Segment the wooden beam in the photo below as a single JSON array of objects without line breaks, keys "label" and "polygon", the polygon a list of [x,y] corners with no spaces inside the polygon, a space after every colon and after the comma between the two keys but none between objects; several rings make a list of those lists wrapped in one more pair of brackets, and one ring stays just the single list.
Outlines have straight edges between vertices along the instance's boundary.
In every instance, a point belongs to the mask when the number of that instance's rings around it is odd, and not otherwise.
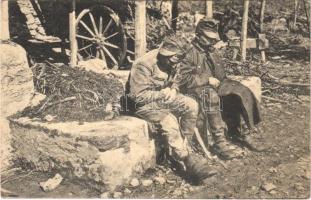
[{"label": "wooden beam", "polygon": [[249,4],[249,0],[244,0],[243,13],[242,25],[241,38],[241,48],[240,46],[241,51],[241,55],[242,61],[245,61],[246,59],[246,55],[247,39],[247,32],[248,16]]},{"label": "wooden beam", "polygon": [[9,26],[9,21],[8,4],[8,0],[2,0],[1,3],[1,18],[0,16],[1,24],[1,40],[8,40],[10,39]]},{"label": "wooden beam", "polygon": [[206,0],[206,17],[209,18],[213,18],[213,0]]},{"label": "wooden beam", "polygon": [[136,0],[135,3],[135,59],[136,59],[140,57],[144,54],[146,53],[147,44],[146,39],[146,0]]},{"label": "wooden beam", "polygon": [[76,7],[76,0],[72,0],[71,9],[70,8],[69,19],[69,30],[70,48],[71,51],[70,56],[70,66],[76,66],[77,64],[77,54],[78,50],[76,38],[76,15],[75,11]]}]

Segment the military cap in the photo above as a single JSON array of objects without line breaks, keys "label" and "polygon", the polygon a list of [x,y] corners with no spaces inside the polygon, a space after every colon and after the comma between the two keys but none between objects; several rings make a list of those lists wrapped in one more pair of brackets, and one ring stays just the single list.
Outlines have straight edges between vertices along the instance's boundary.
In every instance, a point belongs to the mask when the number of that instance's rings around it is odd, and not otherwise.
[{"label": "military cap", "polygon": [[218,27],[219,21],[211,18],[204,18],[200,20],[197,25],[196,30],[195,32],[198,37],[203,36],[205,36],[209,38],[216,39],[221,39],[219,38]]},{"label": "military cap", "polygon": [[180,40],[179,42],[176,36],[169,36],[165,38],[162,44],[159,49],[159,54],[163,55],[164,56],[173,56],[180,53],[182,50],[182,45]]}]

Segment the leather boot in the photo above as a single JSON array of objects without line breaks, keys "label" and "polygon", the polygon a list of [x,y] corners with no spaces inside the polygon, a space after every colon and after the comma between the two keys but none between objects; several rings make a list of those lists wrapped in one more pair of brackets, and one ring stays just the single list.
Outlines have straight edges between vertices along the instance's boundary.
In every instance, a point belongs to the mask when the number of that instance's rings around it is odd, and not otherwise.
[{"label": "leather boot", "polygon": [[191,154],[185,158],[184,163],[186,167],[186,173],[190,176],[192,180],[196,182],[200,182],[207,178],[217,174],[217,171],[213,170],[209,165],[206,159],[195,154]]},{"label": "leather boot", "polygon": [[214,133],[213,136],[214,143],[212,147],[214,152],[215,152],[220,159],[226,160],[230,160],[236,158],[238,158],[242,156],[242,151],[239,151],[237,146],[235,145],[234,145],[227,140],[224,134],[225,133],[220,132],[218,133]]}]

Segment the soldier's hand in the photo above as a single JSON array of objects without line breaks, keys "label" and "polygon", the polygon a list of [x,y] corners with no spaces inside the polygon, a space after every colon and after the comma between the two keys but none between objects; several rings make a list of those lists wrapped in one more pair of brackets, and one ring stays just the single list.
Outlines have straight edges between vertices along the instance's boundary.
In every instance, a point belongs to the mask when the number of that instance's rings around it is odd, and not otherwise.
[{"label": "soldier's hand", "polygon": [[164,96],[164,98],[166,101],[170,101],[174,100],[177,94],[177,93],[176,89],[172,89],[167,87],[167,88],[162,89],[161,91]]},{"label": "soldier's hand", "polygon": [[209,86],[210,84],[213,88],[217,88],[220,84],[220,81],[216,78],[212,77],[209,77]]}]

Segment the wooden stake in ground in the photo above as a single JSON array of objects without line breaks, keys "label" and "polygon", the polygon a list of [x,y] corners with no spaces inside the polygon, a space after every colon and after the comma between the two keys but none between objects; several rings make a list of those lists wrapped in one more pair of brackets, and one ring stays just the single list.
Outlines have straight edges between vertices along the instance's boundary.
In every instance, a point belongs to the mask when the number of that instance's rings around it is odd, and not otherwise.
[{"label": "wooden stake in ground", "polygon": [[70,51],[71,49],[70,58],[70,65],[72,66],[76,66],[77,64],[77,50],[78,52],[76,37],[76,18],[75,14],[76,4],[76,0],[72,0],[71,11],[70,9],[69,18],[69,28],[70,46]]},{"label": "wooden stake in ground", "polygon": [[[263,33],[264,29],[264,16],[265,10],[266,0],[262,0],[261,3],[260,19],[260,33]],[[261,52],[262,62],[265,62],[266,60],[265,51],[263,50],[259,51]]]},{"label": "wooden stake in ground", "polygon": [[299,11],[300,1],[301,0],[295,0],[295,6],[294,15],[294,19],[293,26],[296,27],[296,24]]},{"label": "wooden stake in ground", "polygon": [[209,18],[213,18],[213,0],[206,0],[206,17]]},{"label": "wooden stake in ground", "polygon": [[146,37],[146,0],[139,0],[135,1],[135,59],[139,58],[140,57],[144,54],[145,54],[147,46]]},{"label": "wooden stake in ground", "polygon": [[171,26],[174,31],[176,31],[177,27],[177,23],[178,13],[179,15],[178,10],[178,0],[173,0],[172,3],[172,11],[171,15],[172,17]]},{"label": "wooden stake in ground", "polygon": [[310,10],[310,2],[309,1],[307,2],[306,0],[302,0],[304,4],[304,9],[305,11],[308,24],[309,29],[310,27],[310,12],[309,14]]},{"label": "wooden stake in ground", "polygon": [[242,25],[241,38],[241,55],[242,61],[245,61],[246,59],[246,55],[247,39],[247,31],[248,17],[249,1],[250,0],[244,0],[243,13]]},{"label": "wooden stake in ground", "polygon": [[1,3],[1,14],[0,18],[1,24],[1,40],[6,40],[10,39],[9,26],[9,21],[8,4],[8,0],[2,0]]}]

